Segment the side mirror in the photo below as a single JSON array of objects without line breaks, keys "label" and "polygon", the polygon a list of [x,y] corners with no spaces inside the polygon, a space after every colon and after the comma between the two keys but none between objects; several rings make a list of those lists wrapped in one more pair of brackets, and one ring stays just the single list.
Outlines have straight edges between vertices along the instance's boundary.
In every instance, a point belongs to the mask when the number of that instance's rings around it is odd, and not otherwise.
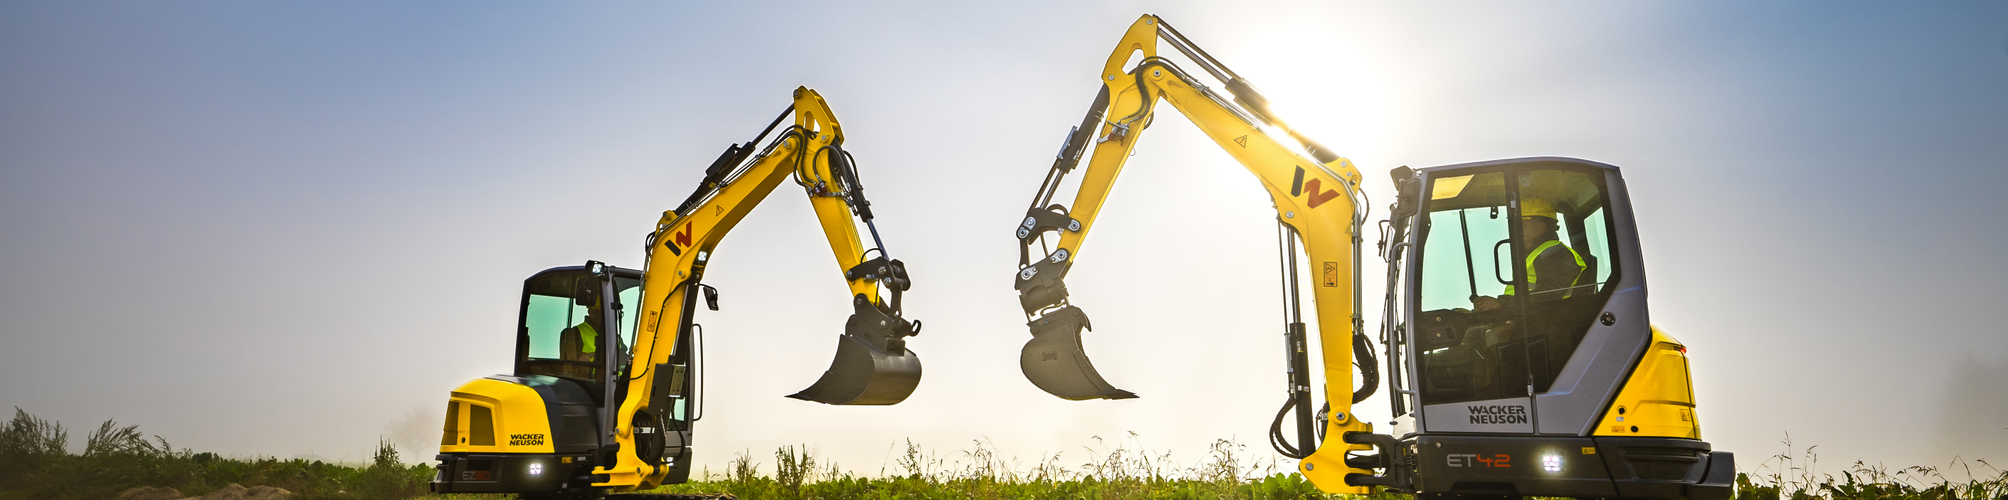
[{"label": "side mirror", "polygon": [[704,299],[709,310],[715,311],[719,311],[718,300],[718,292],[714,287],[707,285],[699,285],[703,291]]},{"label": "side mirror", "polygon": [[574,302],[577,306],[586,307],[599,307],[601,291],[599,280],[592,277],[586,277],[578,280],[575,285]]},{"label": "side mirror", "polygon": [[1390,175],[1393,181],[1398,187],[1406,183],[1414,177],[1414,170],[1405,165],[1390,170]]}]

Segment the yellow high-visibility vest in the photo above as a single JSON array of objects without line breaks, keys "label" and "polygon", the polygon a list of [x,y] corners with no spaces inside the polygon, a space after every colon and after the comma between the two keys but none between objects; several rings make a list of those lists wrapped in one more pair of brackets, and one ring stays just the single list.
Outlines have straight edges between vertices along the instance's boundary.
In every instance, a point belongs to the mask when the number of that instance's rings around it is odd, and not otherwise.
[{"label": "yellow high-visibility vest", "polygon": [[[1560,245],[1559,240],[1549,240],[1540,245],[1527,255],[1525,263],[1527,278],[1530,287],[1537,282],[1537,273],[1535,265],[1536,259],[1549,248]],[[1571,279],[1569,286],[1574,287],[1575,281],[1587,266],[1579,254],[1567,246],[1562,247],[1569,252],[1579,270],[1576,276]],[[1508,285],[1502,295],[1515,295],[1515,286]],[[1567,298],[1573,294],[1573,290],[1565,291],[1563,297]]]},{"label": "yellow high-visibility vest", "polygon": [[581,353],[588,354],[596,353],[596,344],[597,332],[588,322],[582,322],[574,327],[579,333],[581,341]]}]

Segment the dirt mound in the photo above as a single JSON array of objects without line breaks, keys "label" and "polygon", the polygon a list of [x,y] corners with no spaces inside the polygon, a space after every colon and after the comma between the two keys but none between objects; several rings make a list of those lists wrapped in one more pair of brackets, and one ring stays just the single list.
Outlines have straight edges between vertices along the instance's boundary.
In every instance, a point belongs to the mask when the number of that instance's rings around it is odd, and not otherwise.
[{"label": "dirt mound", "polygon": [[231,484],[223,488],[200,497],[203,500],[285,500],[292,496],[291,492],[284,489],[266,486],[256,486],[247,488],[237,484]]},{"label": "dirt mound", "polygon": [[[232,484],[203,496],[199,500],[286,500],[292,496],[292,492],[284,489],[266,486],[245,487],[237,484]],[[198,500],[199,497],[184,497],[175,489],[164,487],[142,487],[128,490],[120,495],[116,500]]]},{"label": "dirt mound", "polygon": [[116,500],[176,500],[182,498],[179,492],[172,488],[162,487],[142,487],[129,489],[116,498]]}]

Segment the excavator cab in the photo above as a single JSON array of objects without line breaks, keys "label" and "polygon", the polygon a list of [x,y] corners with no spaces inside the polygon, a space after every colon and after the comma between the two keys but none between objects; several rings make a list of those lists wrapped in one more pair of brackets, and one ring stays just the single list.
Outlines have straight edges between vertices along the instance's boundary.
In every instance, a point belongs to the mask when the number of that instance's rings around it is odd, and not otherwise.
[{"label": "excavator cab", "polygon": [[[1421,241],[1415,287],[1422,398],[1432,404],[1525,400],[1531,393],[1548,392],[1610,296],[1614,275],[1608,190],[1600,172],[1549,165],[1540,167],[1471,169],[1433,178],[1417,232]],[[1484,424],[1493,432],[1533,432],[1531,418],[1510,417],[1507,424]]]},{"label": "excavator cab", "polygon": [[[515,338],[514,367],[510,374],[488,376],[462,385],[451,393],[432,491],[440,493],[498,493],[543,494],[590,489],[594,464],[608,462],[606,452],[614,442],[609,404],[624,400],[632,349],[635,339],[643,273],[589,261],[585,266],[558,267],[538,272],[524,281]],[[688,353],[673,360],[673,376],[666,379],[657,408],[665,408],[664,415],[651,415],[638,428],[657,439],[636,440],[641,454],[670,466],[672,479],[687,477],[696,386]]]},{"label": "excavator cab", "polygon": [[1580,159],[1543,157],[1502,160],[1393,172],[1400,194],[1390,221],[1391,277],[1387,298],[1388,377],[1395,420],[1392,437],[1407,443],[1416,468],[1392,483],[1423,495],[1725,499],[1734,471],[1733,456],[1701,442],[1683,346],[1649,324],[1639,241],[1622,177],[1615,166]]}]

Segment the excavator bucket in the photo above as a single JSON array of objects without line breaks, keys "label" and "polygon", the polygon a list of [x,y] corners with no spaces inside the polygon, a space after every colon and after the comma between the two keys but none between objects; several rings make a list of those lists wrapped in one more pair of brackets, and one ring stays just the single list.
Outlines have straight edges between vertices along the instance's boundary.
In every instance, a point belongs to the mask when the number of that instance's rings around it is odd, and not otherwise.
[{"label": "excavator bucket", "polygon": [[1068,306],[1049,313],[1029,324],[1033,337],[1021,350],[1020,365],[1025,377],[1041,389],[1060,398],[1071,400],[1106,399],[1129,399],[1139,397],[1130,391],[1114,388],[1103,379],[1089,361],[1082,347],[1080,334],[1084,329],[1091,330],[1087,317],[1078,307]]},{"label": "excavator bucket", "polygon": [[903,337],[914,335],[913,324],[907,320],[887,313],[861,297],[856,301],[857,311],[848,320],[831,367],[811,386],[787,397],[835,405],[889,405],[901,402],[915,390],[922,374],[922,366],[916,354],[906,349]]}]

